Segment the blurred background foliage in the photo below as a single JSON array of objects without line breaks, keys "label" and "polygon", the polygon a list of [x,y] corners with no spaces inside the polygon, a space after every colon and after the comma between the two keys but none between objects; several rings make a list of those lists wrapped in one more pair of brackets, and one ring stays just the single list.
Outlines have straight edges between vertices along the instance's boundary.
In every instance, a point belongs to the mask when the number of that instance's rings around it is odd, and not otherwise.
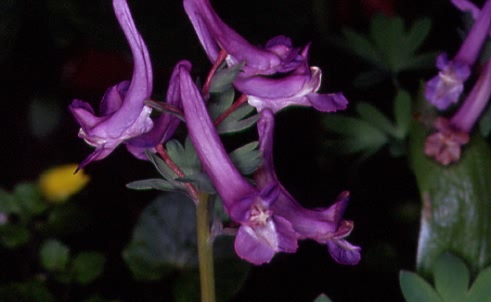
[{"label": "blurred background foliage", "polygon": [[[239,291],[222,296],[233,301],[251,301],[259,297],[265,301],[311,301],[323,291],[334,301],[403,301],[398,284],[399,269],[414,270],[420,205],[415,180],[402,153],[409,118],[407,100],[413,97],[420,80],[432,74],[431,56],[438,50],[454,51],[459,44],[459,15],[446,0],[415,1],[401,0],[217,1],[212,2],[224,20],[253,43],[262,44],[275,35],[289,35],[297,46],[312,42],[311,63],[323,69],[323,92],[343,91],[351,103],[347,112],[325,117],[313,110],[302,108],[289,109],[278,114],[275,136],[275,162],[279,177],[290,192],[307,207],[327,206],[341,190],[351,190],[351,201],[345,217],[355,221],[356,227],[349,240],[363,249],[363,261],[356,267],[341,266],[332,261],[323,246],[303,241],[297,254],[278,254],[271,264],[250,268]],[[134,180],[158,176],[150,163],[134,159],[122,147],[104,160],[90,165],[85,172],[91,177],[90,185],[65,202],[51,203],[39,192],[38,177],[46,170],[57,165],[81,161],[92,149],[77,137],[78,127],[66,108],[75,97],[97,105],[106,88],[130,77],[132,69],[129,51],[108,0],[36,0],[2,0],[0,6],[0,79],[3,102],[1,139],[5,148],[1,161],[0,225],[8,222],[15,227],[0,230],[0,301],[189,301],[196,289],[192,263],[160,272],[152,278],[139,278],[128,259],[143,252],[134,239],[139,230],[148,228],[142,217],[158,215],[160,210],[150,211],[162,193],[129,190],[124,186]],[[154,68],[154,99],[162,101],[174,63],[181,59],[193,61],[195,75],[203,77],[210,66],[179,1],[128,0],[136,23],[149,48]],[[330,148],[339,149],[339,136],[356,127],[378,135],[354,131],[360,138],[377,137],[363,162],[357,153],[340,155]],[[399,53],[386,47],[402,41],[403,37],[415,39],[409,45],[419,44],[418,50]],[[225,136],[224,140],[231,151],[238,146],[235,137]],[[374,58],[359,52],[362,43],[373,45],[360,51],[379,53]],[[254,131],[245,131],[243,135],[256,140]],[[340,132],[347,121],[351,126]],[[190,293],[185,298],[175,293]]]}]

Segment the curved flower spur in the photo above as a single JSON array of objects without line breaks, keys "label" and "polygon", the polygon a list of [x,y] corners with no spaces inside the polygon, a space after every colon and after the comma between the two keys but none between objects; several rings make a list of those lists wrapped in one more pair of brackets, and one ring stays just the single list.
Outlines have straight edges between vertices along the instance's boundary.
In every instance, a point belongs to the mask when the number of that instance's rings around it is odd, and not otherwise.
[{"label": "curved flower spur", "polygon": [[100,160],[106,157],[121,143],[131,138],[138,136],[151,130],[154,124],[149,115],[152,109],[144,104],[144,100],[148,99],[152,92],[152,68],[147,48],[136,28],[125,0],[113,0],[114,11],[129,44],[133,55],[134,67],[131,82],[127,81],[122,82],[108,89],[103,98],[100,105],[100,116],[96,116],[93,109],[88,103],[75,99],[69,107],[80,126],[79,136],[92,146],[96,147],[95,151],[91,154],[79,165],[79,169],[93,161]]},{"label": "curved flower spur", "polygon": [[223,202],[224,207],[232,219],[240,225],[235,241],[235,250],[240,257],[254,264],[268,263],[277,252],[296,252],[298,239],[310,238],[327,245],[335,261],[346,264],[356,264],[360,259],[359,248],[348,244],[343,238],[348,235],[354,225],[350,222],[340,220],[348,199],[348,193],[341,194],[339,201],[329,208],[320,210],[307,210],[295,201],[281,185],[274,174],[272,162],[272,148],[273,112],[265,109],[258,125],[260,133],[260,148],[264,153],[264,162],[255,176],[256,186],[251,185],[238,171],[232,163],[224,148],[209,116],[200,93],[194,84],[189,74],[189,64],[181,64],[180,80],[183,109],[190,137],[203,166],[213,183]]},{"label": "curved flower spur", "polygon": [[275,112],[285,107],[292,105],[311,106],[320,111],[329,112],[345,109],[348,102],[342,93],[322,94],[316,93],[320,87],[322,72],[318,67],[309,67],[308,62],[309,45],[302,48],[293,47],[290,39],[283,36],[277,36],[268,41],[264,48],[254,46],[247,41],[222,21],[214,11],[209,0],[184,0],[184,7],[195,29],[199,39],[205,50],[210,61],[215,62],[222,56],[221,52],[226,54],[225,61],[229,67],[245,61],[245,65],[234,81],[234,86],[241,92],[247,95],[249,104],[261,111],[267,108]]}]

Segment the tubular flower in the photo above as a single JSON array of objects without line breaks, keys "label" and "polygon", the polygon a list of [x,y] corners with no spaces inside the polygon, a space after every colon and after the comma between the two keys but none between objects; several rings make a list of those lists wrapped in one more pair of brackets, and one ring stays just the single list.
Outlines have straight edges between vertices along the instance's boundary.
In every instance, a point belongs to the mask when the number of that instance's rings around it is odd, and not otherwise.
[{"label": "tubular flower", "polygon": [[258,187],[268,186],[268,184],[275,183],[278,187],[279,193],[276,202],[273,204],[271,209],[273,213],[286,219],[291,223],[296,233],[298,239],[312,239],[322,244],[326,245],[333,259],[342,264],[356,265],[361,259],[360,251],[360,247],[352,245],[344,239],[349,235],[354,226],[353,221],[341,220],[349,199],[349,193],[346,191],[341,193],[337,198],[336,202],[328,208],[308,209],[302,207],[288,192],[280,183],[274,171],[273,158],[273,139],[274,119],[273,112],[264,109],[258,122],[259,142],[259,147],[263,156],[263,165],[254,173],[254,179]]},{"label": "tubular flower", "polygon": [[268,108],[276,112],[287,106],[292,105],[312,106],[320,111],[329,112],[345,109],[348,102],[342,93],[322,94],[316,93],[320,87],[322,72],[318,67],[309,67],[308,62],[309,45],[302,48],[293,47],[290,39],[283,36],[274,37],[267,42],[264,48],[254,46],[247,41],[222,21],[214,11],[209,0],[184,0],[185,9],[209,58],[212,62],[216,61],[220,51],[224,50],[228,54],[226,60],[228,67],[245,61],[245,65],[234,82],[234,86],[243,93],[248,95],[248,102],[259,111]]},{"label": "tubular flower", "polygon": [[[464,83],[470,75],[470,69],[475,62],[489,32],[491,23],[491,0],[487,0],[462,45],[458,52],[452,60],[449,61],[446,54],[441,54],[437,59],[436,65],[440,72],[426,84],[426,88],[425,95],[428,101],[440,110],[446,109],[452,104],[457,102],[459,97],[463,90]],[[471,7],[464,2],[453,0],[458,8],[463,7],[463,9],[473,11]]]},{"label": "tubular flower", "polygon": [[144,100],[150,97],[152,90],[152,68],[147,48],[136,28],[125,0],[113,0],[113,5],[116,16],[123,30],[132,51],[134,63],[134,68],[131,82],[127,81],[122,82],[108,89],[103,98],[100,105],[100,116],[96,116],[91,106],[87,103],[77,99],[72,102],[69,108],[80,126],[79,137],[83,138],[86,142],[97,148],[78,166],[81,168],[93,161],[102,159],[109,155],[119,144],[131,138],[138,136],[151,130],[153,126],[153,122],[149,116],[152,109],[144,104]]},{"label": "tubular flower", "polygon": [[491,60],[491,59],[486,62],[476,83],[460,108],[450,120],[440,117],[436,119],[435,124],[437,132],[428,137],[425,144],[425,154],[433,158],[437,161],[444,165],[450,164],[459,160],[462,146],[468,143],[469,139],[469,134],[472,128],[485,108],[491,96]]},{"label": "tubular flower", "polygon": [[189,74],[189,65],[180,63],[180,84],[183,108],[189,134],[204,168],[208,174],[222,199],[225,208],[233,220],[241,224],[235,240],[235,250],[240,257],[254,264],[262,264],[270,261],[276,252],[295,252],[297,248],[297,240],[291,223],[281,216],[274,215],[270,209],[272,204],[276,201],[279,192],[276,186],[268,186],[260,190],[247,182],[233,165],[224,148],[209,116],[200,93],[194,84]]},{"label": "tubular flower", "polygon": [[[150,131],[133,138],[132,138],[126,142],[126,146],[129,151],[138,158],[142,159],[146,159],[145,150],[149,149],[154,151],[154,147],[165,142],[170,139],[173,135],[180,122],[179,118],[174,115],[164,112],[162,112],[160,116],[154,121],[154,126]],[[179,66],[189,64],[189,62],[183,61],[176,65],[171,76],[166,96],[166,103],[178,109],[182,109],[179,82],[179,73],[180,69]]]},{"label": "tubular flower", "polygon": [[[182,65],[180,75],[181,94],[185,118],[190,137],[205,170],[210,177],[223,202],[224,207],[232,219],[240,224],[235,241],[235,250],[240,257],[254,264],[268,263],[277,252],[295,252],[297,248],[297,240],[311,238],[327,245],[332,255],[339,263],[354,264],[359,261],[359,248],[349,244],[343,238],[348,235],[354,225],[350,222],[340,220],[347,202],[347,194],[341,195],[340,200],[328,209],[316,210],[307,210],[301,207],[286,191],[279,183],[272,170],[271,154],[265,154],[265,162],[256,177],[256,186],[251,185],[238,171],[233,165],[224,148],[209,116],[200,93],[197,89],[188,73],[188,65]],[[273,113],[269,110],[263,110],[261,124],[266,126],[259,126],[261,140],[260,144],[262,151],[266,153],[272,149],[272,126]]]}]

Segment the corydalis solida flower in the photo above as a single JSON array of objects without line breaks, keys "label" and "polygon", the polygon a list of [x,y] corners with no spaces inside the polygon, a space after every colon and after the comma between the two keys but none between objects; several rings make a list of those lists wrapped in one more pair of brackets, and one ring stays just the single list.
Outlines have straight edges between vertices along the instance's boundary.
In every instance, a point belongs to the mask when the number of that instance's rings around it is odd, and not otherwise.
[{"label": "corydalis solida flower", "polygon": [[260,148],[265,154],[263,164],[255,178],[257,182],[255,187],[242,177],[229,158],[220,140],[207,111],[200,93],[194,84],[189,74],[190,64],[182,61],[180,76],[181,92],[183,107],[189,134],[204,168],[210,177],[222,200],[225,208],[232,219],[240,224],[235,241],[235,250],[240,257],[254,264],[262,264],[270,261],[276,252],[295,252],[297,248],[297,240],[311,238],[327,245],[331,254],[338,262],[346,264],[356,264],[360,259],[359,248],[349,244],[343,238],[348,235],[354,225],[350,222],[340,220],[348,199],[348,193],[342,194],[337,202],[328,209],[308,210],[300,206],[277,181],[273,169],[271,152],[272,148],[273,114],[269,109],[264,110],[258,125],[260,136]]},{"label": "corydalis solida flower", "polygon": [[287,106],[292,105],[312,106],[318,110],[325,112],[330,112],[345,109],[348,102],[342,93],[322,94],[316,93],[320,87],[322,72],[318,67],[309,67],[308,62],[309,45],[302,48],[294,47],[288,37],[278,36],[268,41],[264,48],[254,46],[223,22],[214,11],[209,0],[184,0],[184,7],[210,60],[215,63],[222,49],[227,53],[226,61],[229,67],[245,61],[245,65],[234,82],[234,86],[241,92],[247,95],[249,104],[261,111],[266,108],[276,112]]},{"label": "corydalis solida flower", "polygon": [[[452,104],[457,102],[464,88],[464,83],[471,74],[470,70],[476,61],[483,44],[490,30],[491,18],[491,0],[487,0],[481,11],[477,13],[475,8],[470,10],[474,12],[474,14],[478,14],[477,18],[458,52],[452,60],[449,61],[446,54],[441,54],[437,59],[436,65],[440,72],[426,84],[425,96],[430,103],[440,110],[446,109]],[[458,7],[463,7],[469,9],[469,5],[465,5],[462,1],[455,1]]]},{"label": "corydalis solida flower", "polygon": [[113,0],[113,5],[116,16],[130,46],[134,62],[134,68],[131,82],[127,81],[122,82],[108,89],[101,102],[99,116],[95,115],[93,109],[88,103],[75,99],[69,107],[80,126],[79,137],[83,138],[86,142],[97,148],[78,166],[81,168],[93,161],[99,160],[108,156],[118,145],[127,140],[138,136],[151,130],[153,126],[153,122],[149,116],[152,109],[144,104],[144,100],[148,99],[152,92],[152,68],[147,48],[136,28],[125,0]]},{"label": "corydalis solida flower", "polygon": [[436,119],[435,124],[436,132],[428,137],[425,144],[425,154],[433,158],[437,161],[444,165],[450,164],[459,160],[462,146],[468,143],[469,139],[469,134],[481,114],[485,108],[491,96],[491,59],[486,62],[476,83],[460,108],[450,120],[440,117]]}]

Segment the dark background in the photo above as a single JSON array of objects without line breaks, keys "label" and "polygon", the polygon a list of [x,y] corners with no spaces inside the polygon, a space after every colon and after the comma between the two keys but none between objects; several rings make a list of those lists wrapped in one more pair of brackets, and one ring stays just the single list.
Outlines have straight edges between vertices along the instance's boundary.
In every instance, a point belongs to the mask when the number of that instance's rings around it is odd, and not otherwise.
[{"label": "dark background", "polygon": [[[342,190],[351,190],[351,202],[344,217],[355,221],[355,228],[348,241],[362,247],[362,262],[356,267],[341,266],[332,261],[324,247],[312,242],[302,242],[297,254],[280,254],[269,264],[254,268],[234,301],[312,301],[321,291],[340,302],[402,301],[398,284],[399,269],[414,269],[417,238],[419,205],[416,184],[404,158],[392,159],[385,150],[362,163],[357,162],[355,157],[338,157],[322,147],[326,135],[321,128],[321,114],[307,108],[290,108],[278,114],[275,137],[275,162],[279,176],[287,189],[306,207],[328,206]],[[111,1],[3,0],[0,4],[0,79],[2,96],[1,117],[3,150],[1,158],[1,186],[9,191],[17,182],[36,179],[41,171],[56,164],[81,161],[93,150],[77,137],[78,126],[66,108],[75,97],[87,101],[96,108],[106,88],[131,77],[132,67],[131,54],[112,11]],[[363,33],[372,14],[401,15],[409,25],[414,19],[425,16],[433,19],[433,29],[424,48],[432,50],[446,49],[451,52],[457,46],[456,13],[448,1],[346,0],[278,1],[251,0],[247,1],[213,1],[214,6],[223,19],[252,43],[261,44],[277,34],[289,35],[297,46],[311,42],[311,63],[322,68],[324,77],[321,90],[325,92],[343,91],[352,104],[364,100],[387,110],[394,92],[391,87],[383,85],[368,91],[356,91],[351,83],[357,74],[366,67],[364,63],[335,46],[332,39],[341,38],[341,27],[351,27]],[[168,285],[164,282],[147,284],[133,282],[130,273],[123,265],[120,254],[130,237],[132,228],[140,212],[157,193],[130,191],[124,187],[127,182],[156,175],[149,163],[134,159],[123,147],[102,161],[92,163],[86,170],[93,180],[82,194],[87,207],[98,221],[82,234],[64,239],[74,246],[96,248],[110,256],[105,276],[92,287],[106,297],[128,301],[154,301]],[[187,59],[193,63],[195,75],[203,77],[210,66],[179,1],[128,0],[137,26],[148,46],[154,68],[154,98],[162,100],[173,66],[178,60]],[[2,274],[2,282],[16,275],[14,267],[13,274]],[[403,75],[409,79],[427,76],[423,74]],[[170,297],[161,297],[162,302]]]}]

